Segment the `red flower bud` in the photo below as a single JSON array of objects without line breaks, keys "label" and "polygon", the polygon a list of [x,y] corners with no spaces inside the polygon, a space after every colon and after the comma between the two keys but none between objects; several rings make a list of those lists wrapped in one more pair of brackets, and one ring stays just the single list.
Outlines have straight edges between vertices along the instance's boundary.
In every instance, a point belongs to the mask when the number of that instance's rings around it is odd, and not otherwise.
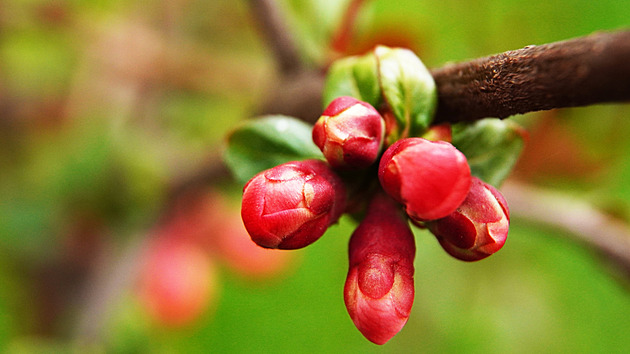
[{"label": "red flower bud", "polygon": [[148,249],[140,274],[138,295],[149,316],[158,324],[173,327],[179,327],[189,325],[199,318],[215,302],[218,295],[218,270],[216,266],[202,249],[195,245],[177,237],[179,235],[170,235],[157,239]]},{"label": "red flower bud", "polygon": [[466,261],[476,261],[484,258],[498,251],[505,243],[509,227],[509,212],[507,204],[503,196],[496,189],[477,178],[473,177],[469,194],[463,203],[458,207],[456,211],[444,218],[429,222],[426,224],[430,231],[435,235],[442,246],[453,257]]},{"label": "red flower bud", "polygon": [[296,249],[309,245],[323,235],[329,225],[337,221],[344,210],[346,203],[346,195],[344,183],[330,168],[325,162],[318,160],[308,160],[285,163],[257,174],[244,186],[241,214],[245,227],[255,243],[266,248]]},{"label": "red flower bud", "polygon": [[396,202],[384,194],[379,194],[371,201],[366,217],[354,232],[350,240],[349,249],[349,270],[344,289],[344,300],[351,319],[362,334],[369,340],[377,344],[384,344],[400,331],[409,317],[414,297],[413,262],[415,255],[415,241],[405,216]]},{"label": "red flower bud", "polygon": [[293,252],[277,252],[273,250],[262,248],[253,243],[243,225],[242,219],[229,209],[220,211],[218,217],[222,217],[222,221],[215,226],[215,231],[213,236],[217,254],[221,259],[225,261],[230,269],[240,274],[249,278],[267,278],[278,275],[290,269],[290,266],[294,261],[297,254]]},{"label": "red flower bud", "polygon": [[384,134],[385,124],[383,119],[376,109],[369,104],[348,96],[344,96],[333,100],[316,123],[312,134],[314,143],[322,150],[325,157],[331,166],[338,168],[348,167],[353,168],[366,168],[376,160],[381,150]]},{"label": "red flower bud", "polygon": [[441,141],[434,142],[420,138],[406,138],[398,141],[388,148],[381,158],[379,169],[379,178],[383,189],[395,199],[404,205],[408,215],[416,221],[423,221],[437,219],[449,215],[462,203],[468,193],[471,177],[470,170],[465,156],[449,143]]}]

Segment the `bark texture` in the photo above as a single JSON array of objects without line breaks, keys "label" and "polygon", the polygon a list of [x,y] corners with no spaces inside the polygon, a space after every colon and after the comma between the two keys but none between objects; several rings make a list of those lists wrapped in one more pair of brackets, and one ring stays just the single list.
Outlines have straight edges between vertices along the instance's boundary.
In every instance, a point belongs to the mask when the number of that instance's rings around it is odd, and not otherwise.
[{"label": "bark texture", "polygon": [[621,102],[630,100],[630,30],[608,33],[597,33],[584,37],[537,46],[528,46],[524,48],[466,62],[446,65],[431,71],[437,85],[439,101],[436,122],[448,122],[471,121],[487,117],[505,118],[512,115],[535,111],[566,107],[571,107],[610,102]]}]

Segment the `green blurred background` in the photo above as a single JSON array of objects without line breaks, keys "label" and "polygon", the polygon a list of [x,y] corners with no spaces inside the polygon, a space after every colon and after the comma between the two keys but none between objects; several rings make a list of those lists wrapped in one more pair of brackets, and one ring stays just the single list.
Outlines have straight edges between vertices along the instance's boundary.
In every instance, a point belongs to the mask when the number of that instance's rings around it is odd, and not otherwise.
[{"label": "green blurred background", "polygon": [[[201,169],[214,166],[225,135],[240,121],[256,114],[278,82],[274,61],[255,24],[247,1],[210,0],[74,1],[15,0],[0,3],[0,339],[0,348],[10,352],[64,352],[76,349],[82,311],[87,311],[79,296],[90,288],[91,275],[110,272],[128,249],[140,243],[166,207],[174,184]],[[412,316],[400,334],[382,347],[371,344],[355,329],[344,307],[342,290],[347,269],[347,242],[354,224],[345,218],[314,245],[296,252],[299,256],[292,269],[272,279],[250,281],[222,266],[219,298],[196,322],[183,328],[165,328],[148,321],[130,287],[123,288],[99,317],[100,340],[81,350],[115,352],[441,352],[526,353],[537,352],[630,353],[630,301],[628,281],[589,249],[570,240],[568,234],[513,215],[509,239],[500,253],[473,265],[450,259],[428,233],[417,230],[416,295]],[[541,44],[629,26],[630,2],[617,1],[413,0],[368,0],[357,18],[355,37],[347,52],[356,54],[378,43],[411,47],[429,68],[535,44]],[[533,132],[515,178],[585,199],[622,220],[630,221],[630,126],[628,105],[607,105],[530,114],[514,118]],[[326,64],[329,53],[327,45],[349,1],[317,0],[278,1],[306,63],[314,67]],[[219,187],[237,203],[240,186],[223,182]]]}]

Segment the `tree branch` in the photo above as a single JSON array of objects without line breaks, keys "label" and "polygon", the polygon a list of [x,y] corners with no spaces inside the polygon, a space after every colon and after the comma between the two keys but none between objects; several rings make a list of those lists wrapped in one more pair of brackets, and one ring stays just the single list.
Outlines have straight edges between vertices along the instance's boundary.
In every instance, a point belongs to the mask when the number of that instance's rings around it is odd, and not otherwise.
[{"label": "tree branch", "polygon": [[488,117],[504,118],[516,114],[556,108],[582,106],[599,103],[626,101],[630,100],[630,30],[610,33],[597,33],[589,36],[537,46],[528,46],[524,48],[466,62],[446,65],[431,72],[437,84],[439,101],[436,116],[436,122],[448,122],[471,121]]},{"label": "tree branch", "polygon": [[115,303],[127,290],[131,288],[139,272],[142,255],[149,241],[148,235],[133,236],[118,254],[110,250],[98,260],[98,265],[93,272],[92,276],[87,282],[83,300],[79,305],[81,310],[78,316],[76,327],[73,334],[73,339],[77,345],[89,347],[106,339],[106,322],[116,304]]},{"label": "tree branch", "polygon": [[346,10],[339,26],[332,37],[330,47],[334,50],[340,53],[346,51],[353,37],[354,27],[360,10],[363,5],[365,0],[351,0]]},{"label": "tree branch", "polygon": [[587,202],[577,198],[572,198],[559,192],[547,190],[513,181],[508,181],[502,186],[501,191],[509,204],[511,217],[519,217],[569,232],[575,240],[598,252],[624,272],[626,279],[630,278],[630,226],[626,223],[610,216],[597,209]]},{"label": "tree branch", "polygon": [[279,69],[282,74],[292,74],[301,70],[303,66],[303,62],[300,56],[294,39],[289,31],[279,8],[274,0],[250,0],[251,11],[255,19],[258,24],[267,44],[273,52]]}]

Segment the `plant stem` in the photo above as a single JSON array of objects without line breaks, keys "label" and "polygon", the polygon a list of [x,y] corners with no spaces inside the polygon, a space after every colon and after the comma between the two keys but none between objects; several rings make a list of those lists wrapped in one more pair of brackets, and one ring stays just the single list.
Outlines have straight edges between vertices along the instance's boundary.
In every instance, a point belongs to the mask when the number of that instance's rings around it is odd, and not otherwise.
[{"label": "plant stem", "polygon": [[607,33],[597,33],[584,37],[537,46],[528,46],[524,48],[457,64],[449,64],[431,71],[438,88],[438,110],[436,114],[436,122],[449,122],[472,121],[488,117],[505,118],[512,115],[535,111],[557,108],[582,106],[600,103],[630,101],[630,30]]},{"label": "plant stem", "polygon": [[354,26],[360,10],[364,4],[364,0],[351,0],[337,29],[332,37],[330,47],[335,51],[341,53],[346,51],[352,39],[353,35]]},{"label": "plant stem", "polygon": [[296,43],[289,30],[277,4],[275,0],[250,0],[251,12],[259,26],[262,33],[268,45],[272,51],[279,69],[282,74],[292,74],[298,72],[303,69],[303,61],[299,54]]},{"label": "plant stem", "polygon": [[148,235],[132,236],[130,241],[122,247],[119,254],[110,249],[103,257],[90,278],[87,282],[83,300],[79,305],[81,310],[78,317],[73,339],[76,345],[89,347],[95,344],[101,343],[106,340],[106,321],[110,318],[112,310],[116,308],[116,303],[132,286],[138,274],[143,253],[148,242]]},{"label": "plant stem", "polygon": [[577,198],[573,198],[562,193],[541,188],[510,180],[501,187],[501,191],[509,202],[511,216],[532,221],[568,232],[568,236],[598,252],[614,263],[619,269],[625,273],[626,279],[630,277],[630,226],[626,223],[610,216],[597,209],[587,202]]}]

